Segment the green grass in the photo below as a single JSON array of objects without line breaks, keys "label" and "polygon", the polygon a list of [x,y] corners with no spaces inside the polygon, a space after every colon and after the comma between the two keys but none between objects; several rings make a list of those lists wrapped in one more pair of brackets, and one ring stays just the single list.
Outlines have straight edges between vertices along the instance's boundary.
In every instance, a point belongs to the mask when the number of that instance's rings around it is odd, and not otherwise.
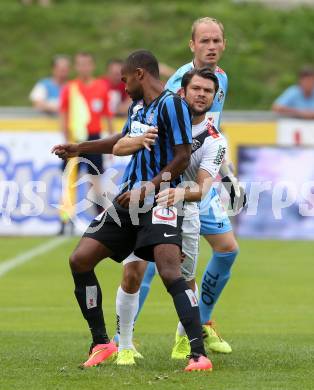
[{"label": "green grass", "polygon": [[145,48],[152,50],[160,60],[174,67],[180,66],[192,59],[188,45],[191,24],[197,17],[209,15],[222,20],[225,25],[227,41],[227,49],[221,64],[228,74],[230,83],[226,108],[231,109],[268,109],[276,96],[286,87],[296,81],[296,73],[303,64],[314,62],[313,40],[314,32],[314,8],[301,7],[291,10],[274,10],[253,2],[244,4],[229,0],[182,0],[170,1],[118,0],[114,1],[102,0],[54,0],[52,7],[45,9],[35,4],[29,7],[23,6],[19,0],[0,0],[0,40],[3,46],[0,57],[0,105],[27,105],[29,92],[35,82],[48,74],[51,58],[57,53],[67,53],[71,55],[81,50],[88,50],[95,54],[98,66],[97,72],[102,75],[107,60],[111,57],[124,57],[134,49]]},{"label": "green grass", "polygon": [[[171,389],[215,389],[222,390],[283,389],[312,389],[314,381],[313,360],[314,353],[313,336],[314,317],[313,306],[313,246],[312,242],[240,241],[241,252],[233,271],[233,276],[220,301],[215,313],[220,332],[232,345],[234,351],[230,356],[210,355],[214,365],[214,372],[186,374],[182,370],[184,362],[172,362],[169,358],[177,320],[169,297],[157,277],[154,281],[150,296],[136,326],[135,338],[146,359],[131,368],[117,367],[109,363],[94,369],[82,371],[77,366],[85,359],[90,341],[86,325],[82,319],[73,295],[73,286],[66,259],[77,241],[72,239],[61,246],[9,272],[0,279],[0,390],[64,390],[123,389],[146,389],[150,388]],[[100,265],[97,272],[103,289],[105,315],[110,335],[114,333],[114,304],[116,289],[120,281],[121,266],[109,260]],[[13,257],[42,243],[49,238],[0,238],[1,261]],[[203,242],[199,270],[203,269],[209,255],[207,244]]]}]

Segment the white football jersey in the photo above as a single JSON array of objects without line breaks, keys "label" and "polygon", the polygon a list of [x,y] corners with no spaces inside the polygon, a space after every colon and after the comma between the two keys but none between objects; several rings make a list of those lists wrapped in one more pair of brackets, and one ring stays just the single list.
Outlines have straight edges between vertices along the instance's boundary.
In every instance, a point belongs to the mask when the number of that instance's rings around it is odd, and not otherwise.
[{"label": "white football jersey", "polygon": [[[192,152],[190,163],[184,174],[184,181],[196,181],[197,173],[199,169],[203,169],[209,173],[211,177],[215,178],[218,173],[226,152],[227,144],[225,137],[215,128],[211,124],[210,120],[206,119],[198,125],[192,125],[192,135],[193,139]],[[206,132],[207,137],[200,141],[197,138],[200,134]]]},{"label": "white football jersey", "polygon": [[[200,168],[207,171],[213,179],[217,176],[222,162],[226,153],[227,143],[225,138],[216,128],[212,126],[212,121],[207,118],[199,124],[192,126],[192,136],[193,138],[192,151],[190,163],[183,176],[183,182],[196,182],[197,174]],[[185,218],[190,219],[198,217],[199,212],[198,207],[196,202],[186,202],[184,209]]]}]

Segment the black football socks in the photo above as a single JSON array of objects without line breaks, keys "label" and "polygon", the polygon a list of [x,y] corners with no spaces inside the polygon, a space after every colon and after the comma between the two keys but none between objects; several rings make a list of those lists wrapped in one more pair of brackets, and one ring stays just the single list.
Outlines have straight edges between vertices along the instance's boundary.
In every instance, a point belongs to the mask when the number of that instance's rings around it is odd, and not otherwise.
[{"label": "black football socks", "polygon": [[202,333],[202,329],[200,321],[200,316],[198,304],[198,301],[194,293],[188,286],[184,278],[182,276],[172,283],[167,289],[173,299],[176,310],[179,318],[185,330],[191,345],[191,353],[201,354],[206,356],[203,341]]},{"label": "black football socks", "polygon": [[72,272],[75,285],[75,295],[81,309],[82,314],[88,323],[92,336],[94,345],[107,343],[110,341],[106,331],[102,307],[102,293],[96,276],[93,270],[85,273],[78,273]]}]

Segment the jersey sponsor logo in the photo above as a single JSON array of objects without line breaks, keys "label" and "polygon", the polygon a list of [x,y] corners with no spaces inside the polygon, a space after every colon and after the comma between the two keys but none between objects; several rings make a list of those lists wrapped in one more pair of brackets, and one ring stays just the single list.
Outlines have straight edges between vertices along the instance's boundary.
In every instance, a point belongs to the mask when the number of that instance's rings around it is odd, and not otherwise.
[{"label": "jersey sponsor logo", "polygon": [[155,224],[163,224],[175,227],[177,227],[177,210],[175,207],[171,207],[165,208],[160,206],[156,206],[153,208],[152,217],[152,223]]},{"label": "jersey sponsor logo", "polygon": [[224,147],[221,145],[219,145],[219,149],[218,149],[216,157],[214,161],[214,164],[218,165],[222,165],[221,164],[224,158],[226,151],[226,147]]},{"label": "jersey sponsor logo", "polygon": [[154,109],[150,114],[148,118],[147,119],[147,123],[151,125],[153,124],[154,116],[155,114]]},{"label": "jersey sponsor logo", "polygon": [[132,121],[131,126],[131,130],[129,136],[132,137],[137,137],[142,135],[147,132],[150,127],[149,125],[141,123],[142,122],[136,121]]},{"label": "jersey sponsor logo", "polygon": [[210,306],[214,303],[216,294],[214,289],[216,286],[220,275],[219,274],[213,275],[207,271],[206,272],[203,279],[202,286],[201,300],[206,306]]}]

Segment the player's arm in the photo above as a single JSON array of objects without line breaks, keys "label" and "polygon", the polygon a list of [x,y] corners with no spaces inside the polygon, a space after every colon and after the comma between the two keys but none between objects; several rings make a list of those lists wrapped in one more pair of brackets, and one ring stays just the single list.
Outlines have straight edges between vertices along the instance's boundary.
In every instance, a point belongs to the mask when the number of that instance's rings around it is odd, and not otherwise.
[{"label": "player's arm", "polygon": [[[56,154],[60,158],[66,160],[66,159],[79,156],[81,154],[111,154],[113,150],[114,145],[125,135],[128,127],[128,122],[126,122],[121,134],[115,134],[103,139],[83,142],[79,143],[70,143],[57,145],[52,148],[52,153]],[[65,87],[63,91],[62,90],[60,109],[61,113],[65,113],[65,119],[68,112],[68,87]],[[67,119],[64,122],[64,129],[66,132],[67,126]]]},{"label": "player's arm", "polygon": [[205,196],[208,192],[212,186],[213,178],[206,170],[199,169],[197,176],[195,185],[190,187],[180,188],[181,187],[167,189],[162,191],[156,195],[156,200],[159,205],[165,207],[169,207],[177,203],[182,200],[186,201],[191,202],[201,201]]},{"label": "player's arm", "polygon": [[[174,147],[174,157],[172,161],[161,170],[159,174],[154,177],[151,182],[157,190],[159,189],[161,182],[170,181],[174,180],[184,173],[189,164],[190,160],[191,152],[191,144],[182,144]],[[169,179],[165,179],[164,174],[168,173]]]},{"label": "player's arm", "polygon": [[[154,177],[151,181],[149,185],[145,185],[138,189],[132,190],[124,193],[117,198],[117,202],[123,207],[128,207],[133,193],[138,192],[138,196],[134,196],[135,201],[144,201],[145,196],[152,192],[159,189],[161,183],[174,180],[181,175],[182,175],[185,170],[189,164],[191,152],[191,144],[182,144],[174,147],[174,157],[172,161],[161,170],[159,174]],[[168,174],[165,178],[164,174]]]},{"label": "player's arm", "polygon": [[164,206],[170,206],[182,200],[191,201],[199,201],[203,199],[210,189],[213,181],[218,173],[225,155],[227,145],[224,137],[219,137],[214,141],[209,143],[205,141],[205,142],[202,146],[203,149],[202,156],[196,178],[196,183],[195,185],[183,188],[177,187],[179,188],[165,190],[159,193],[156,198],[158,203]]},{"label": "player's arm", "polygon": [[143,148],[145,148],[150,151],[153,144],[154,146],[155,141],[158,136],[158,128],[151,128],[144,134],[140,136],[135,137],[131,137],[128,135],[126,135],[119,140],[113,147],[113,154],[119,156],[131,155]]},{"label": "player's arm", "polygon": [[122,134],[116,134],[107,138],[98,140],[91,141],[87,141],[80,143],[66,144],[62,144],[54,146],[52,150],[52,153],[57,155],[60,158],[66,160],[66,159],[79,156],[81,154],[111,154],[114,146],[117,141],[122,137]]}]

